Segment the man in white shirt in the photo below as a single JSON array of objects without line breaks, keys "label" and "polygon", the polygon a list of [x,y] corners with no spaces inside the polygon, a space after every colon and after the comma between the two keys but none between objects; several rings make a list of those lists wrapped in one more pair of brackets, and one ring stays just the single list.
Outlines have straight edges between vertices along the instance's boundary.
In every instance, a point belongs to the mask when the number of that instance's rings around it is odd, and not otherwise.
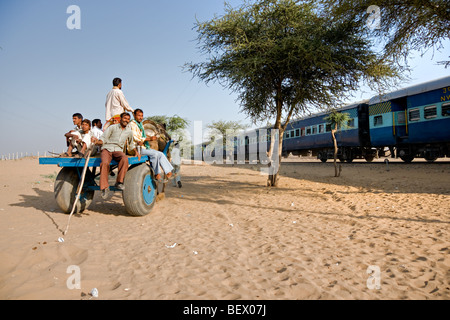
[{"label": "man in white shirt", "polygon": [[[91,130],[92,136],[96,138],[96,139],[100,139],[103,134],[102,125],[102,123],[100,119],[94,119],[92,122],[92,128]],[[92,154],[92,156],[94,156],[101,153],[101,148],[100,146],[96,146],[93,151]]]},{"label": "man in white shirt", "polygon": [[106,111],[106,115],[105,117],[106,121],[105,125],[103,129],[105,131],[112,123],[113,125],[114,118],[118,118],[122,113],[127,112],[132,112],[134,111],[128,103],[122,91],[122,80],[119,78],[115,78],[113,81],[113,88],[107,95],[105,105]]},{"label": "man in white shirt", "polygon": [[89,119],[84,119],[81,124],[81,130],[77,131],[72,131],[69,138],[70,143],[68,148],[67,155],[68,157],[72,157],[74,155],[72,153],[73,149],[77,149],[78,153],[75,157],[81,158],[84,157],[86,152],[90,149],[92,136],[91,129],[91,123]]},{"label": "man in white shirt", "polygon": [[73,133],[78,131],[81,130],[81,124],[83,120],[83,116],[79,113],[75,113],[72,117],[74,126],[75,125],[74,129],[71,130],[65,134],[67,146],[71,145],[70,144],[70,142],[69,138],[71,138]]}]

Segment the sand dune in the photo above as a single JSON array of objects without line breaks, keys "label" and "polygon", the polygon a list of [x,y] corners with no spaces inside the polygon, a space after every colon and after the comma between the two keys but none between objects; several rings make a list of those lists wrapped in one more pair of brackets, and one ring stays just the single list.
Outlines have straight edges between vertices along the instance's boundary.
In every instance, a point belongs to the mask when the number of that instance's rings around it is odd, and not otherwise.
[{"label": "sand dune", "polygon": [[[363,163],[343,164],[342,178],[335,178],[332,163],[307,162],[296,159],[282,164],[279,188],[265,188],[265,180],[256,165],[183,165],[183,189],[167,186],[166,199],[157,203],[150,215],[141,218],[128,216],[119,193],[106,202],[96,193],[92,206],[85,212],[73,217],[68,235],[61,236],[69,218],[58,209],[53,194],[53,177],[59,168],[38,165],[38,159],[28,159],[0,162],[1,189],[0,198],[0,298],[9,300],[26,299],[93,299],[89,294],[92,288],[98,288],[100,299],[155,299],[159,300],[208,299],[294,300],[301,299],[450,299],[450,233],[450,165],[446,162],[432,164],[422,163],[405,164],[392,162],[388,171],[383,163]],[[370,289],[367,283],[369,265],[380,269],[380,289]],[[72,274],[67,272],[70,266],[78,267],[81,274],[81,289],[69,289],[67,283]],[[58,242],[58,237],[64,237],[64,242]]]}]

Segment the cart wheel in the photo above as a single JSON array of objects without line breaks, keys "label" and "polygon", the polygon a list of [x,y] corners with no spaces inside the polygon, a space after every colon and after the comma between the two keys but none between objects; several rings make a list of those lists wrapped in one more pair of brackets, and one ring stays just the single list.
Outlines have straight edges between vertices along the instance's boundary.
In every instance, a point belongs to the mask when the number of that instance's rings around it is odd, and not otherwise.
[{"label": "cart wheel", "polygon": [[[76,168],[72,168],[64,167],[59,173],[56,179],[54,188],[55,198],[58,205],[63,212],[69,214],[72,210],[75,200],[77,193],[77,189],[80,182],[80,178]],[[77,203],[74,213],[81,213],[87,208],[88,208],[92,201],[94,196],[94,190],[87,190],[81,193],[79,201]],[[87,182],[93,180],[92,174],[90,170],[87,170],[86,175],[85,181]]]},{"label": "cart wheel", "polygon": [[128,213],[133,216],[144,216],[150,213],[154,205],[157,192],[157,187],[154,178],[153,170],[146,164],[140,164],[129,169],[125,177],[124,183],[123,200]]}]

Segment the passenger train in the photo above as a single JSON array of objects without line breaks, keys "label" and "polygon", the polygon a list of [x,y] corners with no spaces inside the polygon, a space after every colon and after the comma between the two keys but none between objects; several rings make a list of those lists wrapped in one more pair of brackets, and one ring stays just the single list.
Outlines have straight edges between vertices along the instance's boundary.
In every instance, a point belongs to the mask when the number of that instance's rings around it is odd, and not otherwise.
[{"label": "passenger train", "polygon": [[[355,159],[364,159],[370,163],[375,157],[385,157],[400,158],[407,163],[416,158],[423,158],[432,162],[441,157],[450,156],[450,76],[416,85],[386,94],[376,96],[368,100],[345,106],[337,111],[349,113],[350,119],[347,127],[339,130],[336,135],[338,146],[338,158],[342,161],[351,162]],[[282,155],[286,158],[289,154],[296,155],[312,155],[324,162],[334,157],[334,146],[331,133],[331,125],[324,119],[329,113],[324,112],[291,121],[288,125],[283,137],[283,144]],[[240,151],[245,150],[247,159],[258,157],[260,145],[266,147],[265,142],[270,143],[270,134],[265,134],[260,136],[260,132],[270,131],[268,127],[247,132],[234,140],[234,151],[235,159]]]}]

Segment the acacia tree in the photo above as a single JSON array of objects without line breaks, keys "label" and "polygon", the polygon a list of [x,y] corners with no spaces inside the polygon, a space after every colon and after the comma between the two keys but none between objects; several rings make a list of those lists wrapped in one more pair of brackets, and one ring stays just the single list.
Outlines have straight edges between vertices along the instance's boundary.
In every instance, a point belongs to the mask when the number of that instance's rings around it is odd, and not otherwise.
[{"label": "acacia tree", "polygon": [[[351,21],[331,21],[314,3],[291,0],[261,0],[254,3],[247,2],[235,9],[228,5],[225,6],[225,14],[204,22],[197,21],[196,27],[200,52],[207,56],[205,62],[187,63],[184,68],[206,83],[216,81],[238,94],[242,111],[255,122],[267,121],[274,118],[274,129],[279,130],[278,151],[278,165],[281,161],[283,134],[291,118],[313,108],[321,108],[341,101],[359,86],[361,80],[366,80],[368,84],[384,83],[392,77],[398,76],[397,71],[393,65],[383,60],[372,50],[370,41],[364,38],[361,26]],[[268,186],[276,186],[278,181],[276,172],[268,177]],[[268,158],[272,159],[275,139],[271,139]]]},{"label": "acacia tree", "polygon": [[[210,130],[209,134],[211,141],[215,140],[220,136],[222,140],[222,147],[225,148],[227,147],[227,139],[236,135],[240,131],[244,130],[249,127],[243,124],[238,121],[226,121],[221,120],[217,121],[214,121],[206,126]],[[230,152],[232,150],[227,149],[227,152]]]},{"label": "acacia tree", "polygon": [[334,144],[334,161],[335,173],[335,177],[339,177],[341,172],[341,168],[340,166],[338,171],[337,160],[338,146],[336,136],[337,131],[346,127],[347,127],[348,122],[350,119],[350,115],[347,113],[339,112],[335,109],[333,109],[330,113],[325,119],[331,126],[331,131],[332,137]]},{"label": "acacia tree", "polygon": [[188,126],[190,121],[177,115],[175,115],[171,117],[163,115],[156,115],[154,116],[150,116],[145,119],[150,120],[151,120],[157,123],[166,125],[166,130],[170,133],[172,133],[178,130],[185,130]]},{"label": "acacia tree", "polygon": [[240,123],[239,121],[226,121],[221,120],[217,121],[214,121],[210,124],[207,125],[207,129],[211,130],[210,136],[211,134],[211,137],[221,136],[223,140],[223,146],[227,145],[226,144],[226,139],[227,133],[233,135],[233,136],[242,130],[244,130],[249,127],[248,126]]}]

